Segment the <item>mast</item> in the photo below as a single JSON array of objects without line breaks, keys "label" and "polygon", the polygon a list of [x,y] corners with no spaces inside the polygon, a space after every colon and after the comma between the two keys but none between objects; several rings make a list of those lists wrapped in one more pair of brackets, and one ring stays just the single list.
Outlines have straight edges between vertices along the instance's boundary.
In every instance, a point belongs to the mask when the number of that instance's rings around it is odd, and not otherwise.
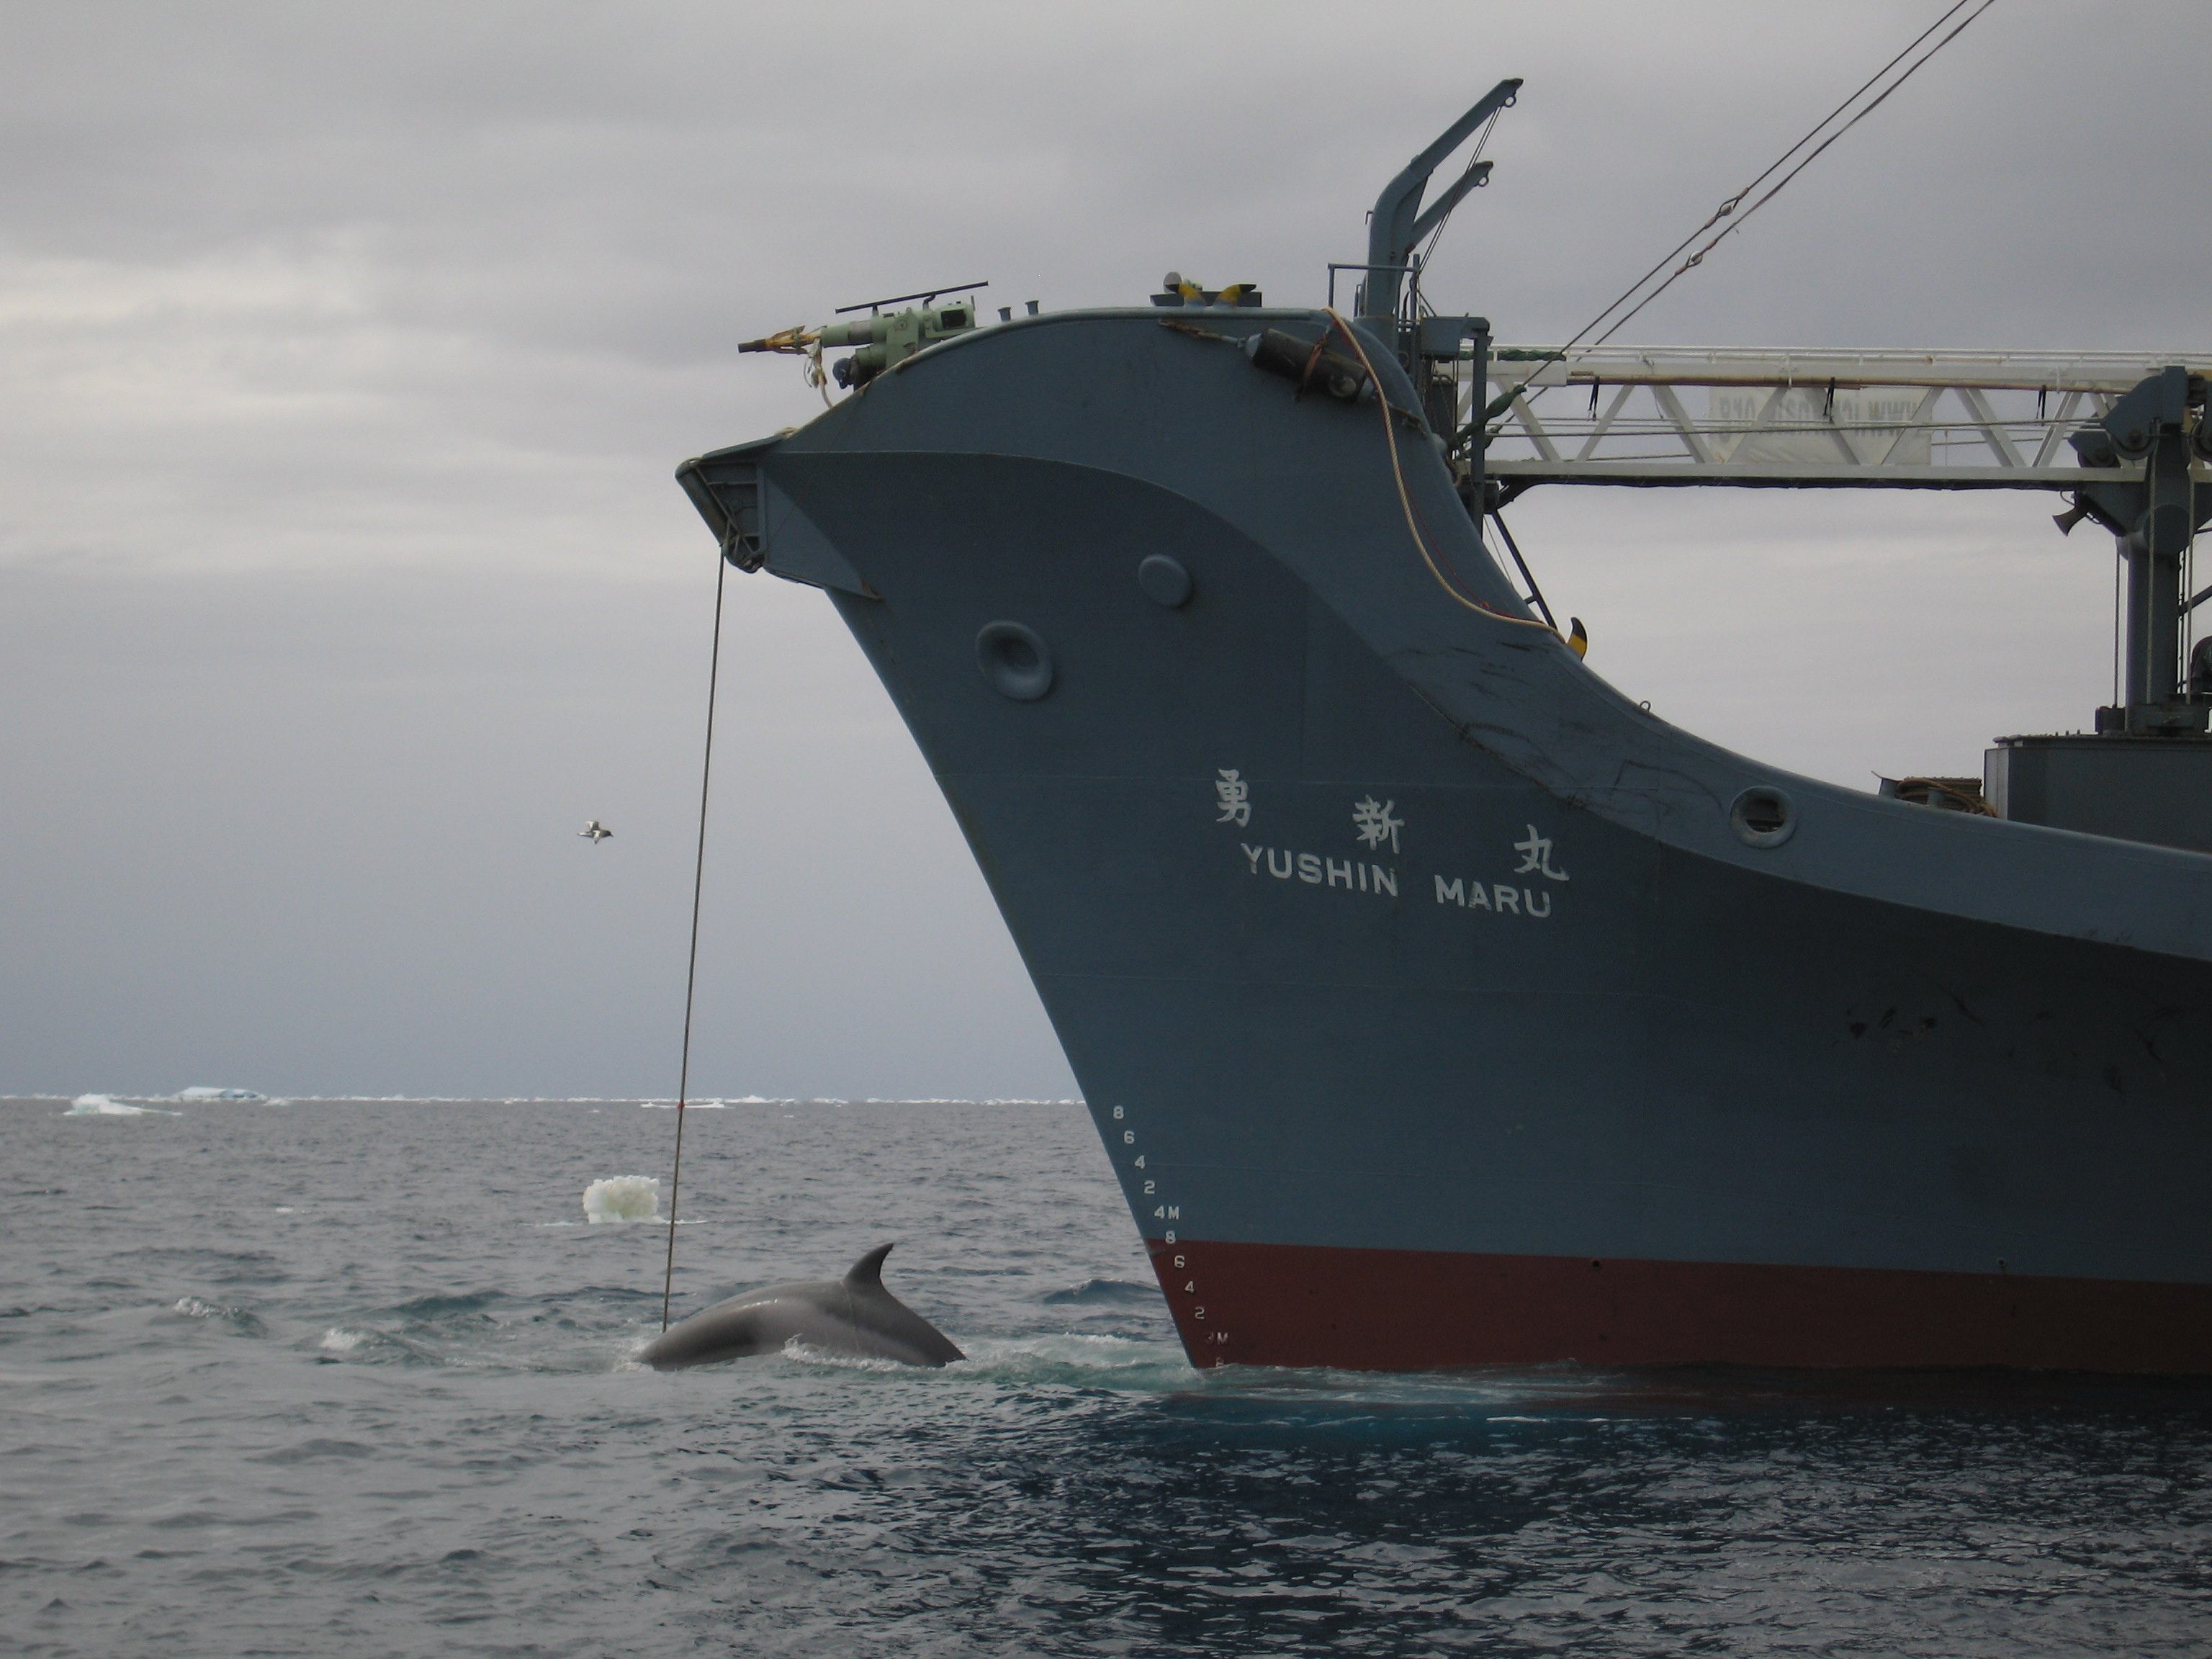
[{"label": "mast", "polygon": [[2094,483],[2075,493],[2075,512],[2061,519],[2062,528],[2086,515],[2113,532],[2127,571],[2123,690],[2119,705],[2099,711],[2098,730],[2134,735],[2171,735],[2207,732],[2212,685],[2185,681],[2181,655],[2182,621],[2207,595],[2188,595],[2184,569],[2195,534],[2212,516],[2212,483],[2197,481],[2191,463],[2212,459],[2212,429],[2205,423],[2207,381],[2181,365],[2169,365],[2132,388],[2100,421],[2070,435],[2069,441],[2086,467],[2122,466],[2135,475],[2122,481]]}]

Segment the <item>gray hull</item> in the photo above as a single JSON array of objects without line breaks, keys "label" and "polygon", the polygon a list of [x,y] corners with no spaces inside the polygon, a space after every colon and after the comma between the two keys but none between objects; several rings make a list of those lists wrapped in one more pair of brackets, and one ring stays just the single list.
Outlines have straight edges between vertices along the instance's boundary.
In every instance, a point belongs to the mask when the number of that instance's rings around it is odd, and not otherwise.
[{"label": "gray hull", "polygon": [[[2212,1372],[2212,858],[1927,809],[1778,773],[1672,728],[1615,693],[1527,613],[1486,556],[1431,441],[1401,424],[1395,475],[1378,408],[1297,398],[1228,346],[1164,327],[1152,313],[1075,313],[988,331],[917,356],[799,434],[690,463],[685,482],[705,514],[756,532],[770,570],[825,586],[899,705],[960,820],[1068,1053],[1195,1359],[1389,1367],[1540,1360],[2033,1364]],[[1164,605],[1139,581],[1140,562],[1164,555],[1189,574],[1188,599]],[[1779,794],[1786,834],[1742,819],[1747,789]],[[1488,612],[1455,599],[1423,561],[1425,544]],[[1376,353],[1394,402],[1416,401]],[[1240,312],[1228,331],[1286,319]]]}]

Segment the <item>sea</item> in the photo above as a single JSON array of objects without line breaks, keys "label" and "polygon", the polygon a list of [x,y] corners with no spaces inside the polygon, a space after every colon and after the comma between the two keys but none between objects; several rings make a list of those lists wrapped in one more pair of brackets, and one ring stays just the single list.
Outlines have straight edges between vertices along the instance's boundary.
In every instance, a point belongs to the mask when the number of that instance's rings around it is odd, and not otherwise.
[{"label": "sea", "polygon": [[673,1295],[678,1315],[759,1283],[837,1275],[865,1249],[895,1240],[884,1283],[969,1355],[941,1372],[787,1352],[664,1376],[631,1358],[659,1327],[669,1230],[664,1221],[676,1114],[640,1101],[226,1099],[203,1090],[166,1100],[20,1099],[0,1103],[0,1649],[26,1655],[943,1656],[1638,1655],[2196,1655],[2212,1652],[2212,1392],[2203,1386],[2025,1376],[1854,1376],[1557,1369],[1408,1376],[1189,1367],[1084,1110],[1071,1102],[735,1101],[688,1111]]}]

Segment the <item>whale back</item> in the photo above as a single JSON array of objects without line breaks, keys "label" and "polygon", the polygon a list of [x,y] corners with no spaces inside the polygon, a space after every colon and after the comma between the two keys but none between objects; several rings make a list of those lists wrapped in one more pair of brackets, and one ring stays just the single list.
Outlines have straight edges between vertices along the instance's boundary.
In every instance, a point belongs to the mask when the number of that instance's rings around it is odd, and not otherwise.
[{"label": "whale back", "polygon": [[933,1369],[966,1358],[959,1348],[884,1288],[880,1279],[883,1262],[893,1246],[888,1243],[863,1255],[841,1279],[773,1285],[719,1302],[670,1328],[640,1352],[641,1361],[663,1370],[780,1352],[793,1339],[841,1357],[882,1358]]}]

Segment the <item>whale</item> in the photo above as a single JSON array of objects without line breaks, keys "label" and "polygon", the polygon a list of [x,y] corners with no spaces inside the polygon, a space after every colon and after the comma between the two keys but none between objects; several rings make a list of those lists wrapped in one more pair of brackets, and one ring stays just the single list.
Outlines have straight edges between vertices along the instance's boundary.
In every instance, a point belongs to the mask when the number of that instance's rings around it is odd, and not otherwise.
[{"label": "whale", "polygon": [[894,1245],[886,1243],[861,1256],[841,1279],[775,1284],[718,1302],[669,1328],[639,1352],[637,1359],[658,1370],[673,1370],[779,1352],[794,1338],[821,1352],[842,1357],[882,1358],[915,1366],[938,1368],[966,1357],[956,1345],[884,1288],[881,1266]]}]

